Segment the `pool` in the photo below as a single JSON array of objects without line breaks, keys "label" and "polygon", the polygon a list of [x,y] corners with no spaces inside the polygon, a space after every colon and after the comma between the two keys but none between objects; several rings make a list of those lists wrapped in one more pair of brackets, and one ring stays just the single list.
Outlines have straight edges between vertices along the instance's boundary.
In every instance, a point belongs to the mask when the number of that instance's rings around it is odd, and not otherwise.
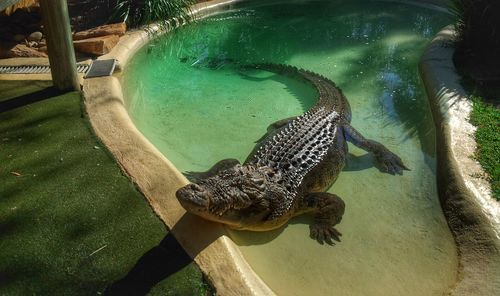
[{"label": "pool", "polygon": [[262,233],[231,231],[231,236],[253,269],[279,295],[441,295],[455,283],[457,271],[456,248],[439,204],[435,180],[434,125],[417,72],[417,61],[427,42],[449,19],[442,12],[400,3],[361,1],[289,1],[285,3],[252,1],[253,5],[245,4],[231,12],[214,16],[194,24],[177,29],[175,33],[160,37],[143,48],[131,61],[125,70],[122,80],[128,111],[139,130],[181,171],[204,171],[220,159],[237,158],[243,161],[269,124],[280,119],[301,114],[315,102],[315,91],[309,85],[267,72],[242,71],[237,64],[268,62],[292,64],[321,74],[335,81],[344,91],[352,107],[353,125],[367,137],[381,142],[401,157],[412,171],[396,177],[380,173],[372,164],[371,156],[349,144],[350,155],[345,169],[330,190],[343,198],[346,203],[346,214],[337,228],[343,233],[343,241],[333,247],[319,244],[308,238],[308,217],[296,217],[283,229]]}]

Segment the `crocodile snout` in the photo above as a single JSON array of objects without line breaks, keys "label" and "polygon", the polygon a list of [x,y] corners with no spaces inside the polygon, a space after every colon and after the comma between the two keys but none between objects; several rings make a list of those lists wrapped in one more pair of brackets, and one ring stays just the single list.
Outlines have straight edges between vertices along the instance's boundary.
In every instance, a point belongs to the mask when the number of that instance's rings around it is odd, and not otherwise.
[{"label": "crocodile snout", "polygon": [[183,207],[187,210],[202,210],[207,209],[209,205],[209,201],[208,194],[207,190],[201,186],[197,184],[191,183],[177,190],[176,195],[177,198]]}]

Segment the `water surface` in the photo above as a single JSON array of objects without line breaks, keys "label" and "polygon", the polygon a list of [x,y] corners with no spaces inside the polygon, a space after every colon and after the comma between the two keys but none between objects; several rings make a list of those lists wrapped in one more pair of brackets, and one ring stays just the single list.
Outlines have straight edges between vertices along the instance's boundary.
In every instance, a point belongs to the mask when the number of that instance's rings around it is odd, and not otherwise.
[{"label": "water surface", "polygon": [[245,159],[269,124],[280,119],[301,114],[315,103],[316,91],[310,86],[292,79],[261,71],[242,71],[234,64],[264,62],[287,63],[317,72],[333,80],[342,88],[352,107],[353,125],[366,137],[377,140],[399,155],[412,170],[399,177],[381,173],[372,165],[372,156],[349,144],[350,155],[345,169],[330,190],[343,198],[346,203],[346,211],[342,223],[336,228],[343,233],[342,242],[334,246],[320,245],[308,237],[308,217],[296,217],[283,229],[262,233],[231,231],[232,237],[251,266],[278,295],[441,295],[452,286],[456,277],[457,255],[453,240],[439,205],[435,180],[434,126],[417,71],[418,58],[432,36],[451,20],[443,13],[420,7],[386,2],[333,1],[321,2],[290,1],[285,4],[247,7],[232,12],[218,15],[180,29],[151,43],[136,55],[124,73],[123,82],[129,113],[142,133],[182,171],[202,171],[223,158]]}]

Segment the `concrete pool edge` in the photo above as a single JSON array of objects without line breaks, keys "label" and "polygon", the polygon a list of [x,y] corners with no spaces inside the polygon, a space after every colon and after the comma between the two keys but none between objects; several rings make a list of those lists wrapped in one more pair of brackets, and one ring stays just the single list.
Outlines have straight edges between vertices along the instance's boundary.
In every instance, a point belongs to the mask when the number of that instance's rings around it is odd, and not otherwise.
[{"label": "concrete pool edge", "polygon": [[436,127],[437,153],[438,157],[437,180],[440,200],[450,228],[454,235],[459,252],[459,272],[457,284],[452,291],[452,295],[493,295],[500,291],[500,279],[497,274],[500,269],[500,204],[492,198],[489,183],[483,178],[485,174],[479,163],[472,158],[477,146],[473,134],[476,129],[467,121],[473,105],[460,83],[461,78],[456,72],[452,58],[454,50],[453,44],[454,32],[453,26],[447,26],[437,34],[420,58],[419,69],[428,97]]}]

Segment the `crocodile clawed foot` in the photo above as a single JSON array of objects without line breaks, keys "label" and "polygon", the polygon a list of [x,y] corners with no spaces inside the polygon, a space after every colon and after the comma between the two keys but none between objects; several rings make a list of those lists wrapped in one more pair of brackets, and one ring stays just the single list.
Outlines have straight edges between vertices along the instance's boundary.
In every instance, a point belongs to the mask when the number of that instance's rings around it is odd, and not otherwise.
[{"label": "crocodile clawed foot", "polygon": [[310,236],[311,238],[316,240],[321,244],[322,244],[326,243],[330,245],[334,245],[335,244],[333,240],[340,242],[340,236],[342,236],[342,234],[338,231],[331,225],[324,223],[316,223],[311,225],[310,226]]},{"label": "crocodile clawed foot", "polygon": [[402,161],[400,157],[393,153],[388,150],[375,154],[376,162],[377,160],[379,170],[383,172],[388,173],[392,175],[397,175],[395,174],[402,175],[404,170],[411,170],[405,166]]}]

